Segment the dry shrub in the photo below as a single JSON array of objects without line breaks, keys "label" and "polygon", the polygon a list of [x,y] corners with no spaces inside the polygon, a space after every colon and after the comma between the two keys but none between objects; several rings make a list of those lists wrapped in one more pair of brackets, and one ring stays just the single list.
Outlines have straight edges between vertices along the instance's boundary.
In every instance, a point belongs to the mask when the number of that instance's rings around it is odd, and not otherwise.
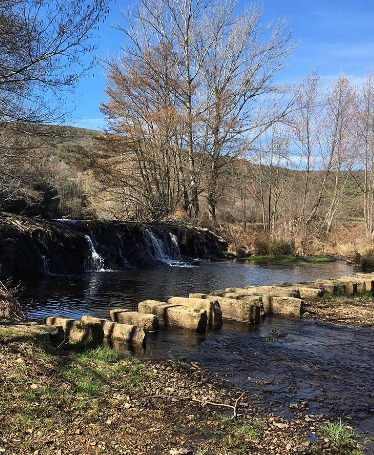
[{"label": "dry shrub", "polygon": [[369,246],[370,246],[366,237],[365,227],[363,222],[347,223],[337,226],[331,234],[328,242],[326,246],[326,253],[333,254],[344,257],[349,257],[353,256],[357,253],[363,254],[367,251]]},{"label": "dry shrub", "polygon": [[365,254],[361,255],[359,263],[360,267],[363,272],[370,272],[374,271],[374,249],[369,249]]},{"label": "dry shrub", "polygon": [[11,290],[4,284],[0,280],[0,320],[11,321],[20,321],[25,319],[25,316],[18,301],[15,296],[19,289],[20,288],[16,287]]}]

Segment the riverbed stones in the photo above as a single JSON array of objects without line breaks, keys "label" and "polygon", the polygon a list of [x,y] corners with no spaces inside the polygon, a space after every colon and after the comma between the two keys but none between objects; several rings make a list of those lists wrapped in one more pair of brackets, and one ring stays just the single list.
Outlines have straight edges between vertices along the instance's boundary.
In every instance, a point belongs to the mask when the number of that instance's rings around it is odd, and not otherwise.
[{"label": "riverbed stones", "polygon": [[155,331],[159,329],[159,320],[157,316],[153,314],[149,314],[132,311],[128,311],[124,309],[115,309],[110,311],[110,316],[113,322],[135,325],[142,328],[146,331]]},{"label": "riverbed stones", "polygon": [[358,295],[364,293],[374,293],[374,273],[358,273],[356,274],[347,276],[343,276],[333,279],[322,279],[316,280],[315,285],[320,288],[329,293],[336,295]]},{"label": "riverbed stones", "polygon": [[81,321],[59,317],[48,317],[45,321],[46,325],[58,326],[62,327],[64,339],[68,344],[76,344],[85,346],[102,345],[104,338],[143,345],[145,342],[145,332],[143,328],[132,325],[116,323],[108,320],[83,316]]},{"label": "riverbed stones", "polygon": [[300,317],[304,313],[305,309],[305,305],[303,300],[298,298],[283,296],[271,296],[271,313],[291,317]]},{"label": "riverbed stones", "polygon": [[262,298],[259,296],[248,296],[244,299],[238,299],[234,298],[222,297],[215,296],[215,298],[218,302],[220,306],[222,313],[223,319],[236,320],[234,321],[253,323],[257,324],[260,322],[260,318],[262,303]]},{"label": "riverbed stones", "polygon": [[84,347],[101,345],[104,338],[104,333],[101,324],[97,323],[90,323],[84,324],[80,321],[73,319],[58,317],[48,317],[45,321],[46,325],[62,327],[64,341],[69,344],[82,346]]},{"label": "riverbed stones", "polygon": [[195,310],[206,310],[208,318],[208,323],[211,328],[216,329],[221,328],[223,323],[222,320],[222,312],[218,300],[214,298],[194,298],[174,297],[169,298],[166,303],[173,305],[179,305],[194,309]]},{"label": "riverbed stones", "polygon": [[180,327],[202,333],[206,331],[208,321],[207,310],[195,309],[180,305],[170,304],[155,300],[147,300],[139,303],[138,306],[138,311],[141,313],[148,313],[156,315],[159,319],[160,325],[174,327]]}]

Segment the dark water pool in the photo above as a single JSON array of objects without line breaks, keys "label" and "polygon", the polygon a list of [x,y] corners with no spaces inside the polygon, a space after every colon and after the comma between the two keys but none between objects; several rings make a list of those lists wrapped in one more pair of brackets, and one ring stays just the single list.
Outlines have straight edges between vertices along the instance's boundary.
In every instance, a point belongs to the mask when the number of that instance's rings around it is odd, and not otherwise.
[{"label": "dark water pool", "polygon": [[147,269],[129,268],[123,271],[113,271],[91,272],[80,275],[70,276],[50,276],[48,279],[27,283],[23,297],[23,305],[30,318],[40,318],[50,315],[61,315],[78,318],[83,314],[88,314],[100,317],[108,317],[109,310],[114,307],[122,307],[136,309],[138,302],[145,299],[165,300],[172,296],[186,296],[191,292],[209,292],[227,287],[281,283],[310,281],[319,278],[340,276],[353,273],[352,267],[340,262],[321,265],[304,265],[260,266],[253,264],[244,264],[227,262],[203,263],[196,267],[174,267],[166,265],[162,265]]}]

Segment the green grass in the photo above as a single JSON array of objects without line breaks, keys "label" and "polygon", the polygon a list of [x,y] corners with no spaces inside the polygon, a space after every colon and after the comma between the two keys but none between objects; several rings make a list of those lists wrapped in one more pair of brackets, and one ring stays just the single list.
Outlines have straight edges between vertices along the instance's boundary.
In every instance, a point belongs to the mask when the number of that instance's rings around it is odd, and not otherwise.
[{"label": "green grass", "polygon": [[334,423],[325,424],[320,426],[320,432],[324,437],[329,439],[332,444],[339,450],[339,454],[344,455],[363,455],[364,453],[363,449],[358,442],[358,436],[351,428],[344,425],[341,419],[338,422]]},{"label": "green grass", "polygon": [[243,259],[250,260],[257,263],[263,263],[286,264],[290,263],[305,264],[319,264],[330,263],[336,260],[330,256],[307,256],[303,257],[286,255],[279,256],[263,255],[253,255]]},{"label": "green grass", "polygon": [[266,425],[261,420],[257,420],[242,422],[239,420],[234,420],[228,417],[223,419],[219,430],[218,430],[212,435],[210,439],[215,442],[218,442],[222,448],[219,455],[236,455],[247,454],[249,446],[260,439]]},{"label": "green grass", "polygon": [[98,397],[108,392],[111,382],[115,380],[122,384],[123,391],[132,392],[138,391],[142,384],[146,381],[149,374],[144,374],[144,370],[142,364],[135,358],[124,360],[124,357],[118,352],[106,347],[99,347],[94,349],[81,352],[73,353],[72,361],[62,372],[63,377],[67,380],[74,391],[88,398],[93,398]]}]

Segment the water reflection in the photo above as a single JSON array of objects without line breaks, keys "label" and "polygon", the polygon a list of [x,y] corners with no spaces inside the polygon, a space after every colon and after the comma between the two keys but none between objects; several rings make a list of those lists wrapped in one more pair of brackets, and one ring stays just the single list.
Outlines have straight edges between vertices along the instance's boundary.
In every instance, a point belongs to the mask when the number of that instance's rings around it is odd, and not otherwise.
[{"label": "water reflection", "polygon": [[51,276],[45,280],[27,283],[23,297],[23,305],[30,318],[41,318],[51,315],[57,315],[79,318],[84,314],[108,318],[109,310],[114,307],[122,307],[134,310],[137,306],[138,302],[145,299],[165,300],[172,296],[186,296],[191,292],[208,292],[233,286],[260,285],[281,283],[310,281],[318,278],[333,277],[353,273],[353,268],[341,262],[321,265],[262,265],[222,262],[220,263],[201,263],[199,267],[187,268],[170,267],[166,265],[161,265],[147,269],[130,268],[123,271],[114,272],[110,271],[92,272],[76,276]]}]

